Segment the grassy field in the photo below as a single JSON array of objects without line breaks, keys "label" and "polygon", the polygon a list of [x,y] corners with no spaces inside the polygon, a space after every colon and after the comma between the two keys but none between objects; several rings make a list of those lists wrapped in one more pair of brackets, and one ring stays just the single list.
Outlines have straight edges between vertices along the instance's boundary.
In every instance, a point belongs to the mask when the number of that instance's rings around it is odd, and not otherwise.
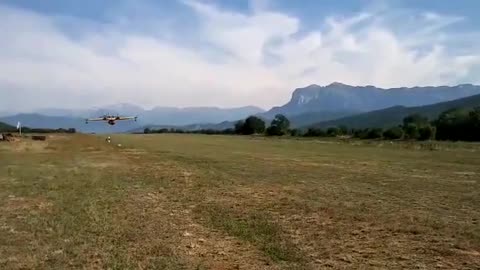
[{"label": "grassy field", "polygon": [[103,137],[87,135],[51,135],[46,142],[24,140],[11,143],[0,143],[0,269],[7,269],[334,269],[480,269],[480,146],[469,144],[440,144],[434,147],[403,143],[353,143],[329,141],[193,135],[114,135],[112,143],[107,145]]}]

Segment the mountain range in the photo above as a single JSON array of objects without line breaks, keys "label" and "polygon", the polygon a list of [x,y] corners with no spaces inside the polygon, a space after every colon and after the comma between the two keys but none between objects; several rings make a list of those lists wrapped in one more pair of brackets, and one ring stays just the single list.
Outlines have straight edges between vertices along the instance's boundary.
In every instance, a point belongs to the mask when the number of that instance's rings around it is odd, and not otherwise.
[{"label": "mountain range", "polygon": [[[33,112],[0,117],[0,122],[15,125],[19,121],[28,126],[39,128],[75,128],[82,132],[116,132],[139,131],[146,127],[156,128],[167,127],[175,127],[185,129],[201,129],[205,128],[218,129],[233,127],[234,123],[251,115],[255,115],[268,121],[280,113],[286,115],[290,120],[293,127],[300,127],[334,125],[338,119],[354,124],[350,119],[360,119],[354,117],[362,117],[368,119],[378,113],[391,113],[399,111],[409,111],[413,108],[459,99],[480,94],[480,86],[469,84],[463,84],[455,86],[436,86],[385,89],[372,86],[352,86],[336,82],[326,86],[311,85],[303,88],[298,88],[293,91],[291,98],[286,104],[265,111],[258,107],[250,106],[235,108],[195,107],[180,108],[170,107],[157,107],[147,110],[132,104],[116,104],[95,109],[82,109],[72,110],[59,108],[41,109]],[[120,122],[114,126],[109,126],[104,123],[93,123],[85,124],[84,117],[97,117],[104,114],[135,115],[139,116],[138,122]],[[368,112],[373,114],[364,114]]]},{"label": "mountain range", "polygon": [[388,108],[350,116],[328,121],[321,122],[311,125],[311,127],[323,128],[345,126],[352,128],[368,128],[373,127],[386,128],[396,126],[402,123],[403,119],[408,115],[417,114],[427,117],[431,120],[436,119],[441,113],[450,109],[456,108],[471,109],[480,106],[480,94],[450,101],[442,102],[429,105],[411,107],[399,106],[395,106]]},{"label": "mountain range", "polygon": [[366,112],[396,106],[419,106],[452,100],[477,94],[480,94],[480,86],[469,84],[463,84],[455,86],[439,86],[435,87],[431,86],[406,88],[407,87],[383,89],[372,86],[353,86],[335,82],[326,86],[312,85],[302,88],[295,89],[289,102],[282,106],[278,107],[274,107],[263,115],[271,119],[275,114],[279,113],[291,116],[305,113],[318,112]]},{"label": "mountain range", "polygon": [[[145,110],[138,106],[130,104],[115,104],[96,109],[88,109],[72,110],[55,108],[43,109],[28,113],[23,113],[0,117],[0,121],[12,125],[16,125],[19,120],[22,125],[37,128],[74,128],[79,131],[88,133],[93,132],[97,133],[124,132],[131,130],[138,129],[149,124],[154,124],[170,126],[194,125],[200,123],[217,123],[223,121],[231,121],[243,118],[263,112],[261,108],[250,106],[235,108],[197,107],[178,108],[168,107],[156,107],[150,110]],[[102,122],[90,122],[85,125],[85,118],[104,116],[104,114],[138,116],[138,122],[128,121],[119,121],[115,126],[109,126]]]}]

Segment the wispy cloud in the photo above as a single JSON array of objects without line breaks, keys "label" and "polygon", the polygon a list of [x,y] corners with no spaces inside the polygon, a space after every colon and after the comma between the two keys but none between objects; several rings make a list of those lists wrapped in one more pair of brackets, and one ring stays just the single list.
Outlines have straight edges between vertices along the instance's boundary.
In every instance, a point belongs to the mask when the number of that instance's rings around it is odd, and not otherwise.
[{"label": "wispy cloud", "polygon": [[301,19],[281,12],[268,9],[268,2],[257,2],[250,13],[226,10],[214,5],[196,1],[184,1],[184,8],[190,12],[195,23],[182,27],[182,22],[175,21],[175,16],[167,16],[161,20],[150,17],[143,22],[141,29],[125,25],[132,22],[127,17],[115,16],[113,21],[106,23],[52,17],[20,9],[0,5],[0,92],[2,96],[1,105],[8,109],[38,107],[68,107],[91,106],[117,102],[130,102],[148,106],[157,105],[181,106],[200,105],[237,106],[251,104],[267,107],[283,103],[288,99],[292,89],[314,83],[325,84],[335,81],[361,85],[372,84],[385,87],[396,86],[451,84],[471,80],[472,72],[480,67],[480,46],[453,48],[455,44],[465,44],[462,38],[479,34],[470,32],[453,33],[449,28],[465,18],[428,12],[414,14],[406,18],[395,16],[390,12],[368,10],[352,16],[333,14],[323,19],[320,29],[305,29]]}]

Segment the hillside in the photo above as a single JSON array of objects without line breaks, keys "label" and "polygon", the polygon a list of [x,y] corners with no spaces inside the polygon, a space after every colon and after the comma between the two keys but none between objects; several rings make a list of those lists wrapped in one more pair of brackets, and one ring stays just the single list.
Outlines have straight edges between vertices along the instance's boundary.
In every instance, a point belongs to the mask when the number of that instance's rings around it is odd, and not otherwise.
[{"label": "hillside", "polygon": [[331,111],[308,112],[297,115],[290,116],[289,118],[292,128],[296,128],[309,125],[323,121],[327,121],[336,119],[357,114],[358,112],[350,111],[344,110],[346,111],[329,112]]},{"label": "hillside", "polygon": [[405,106],[410,107],[427,105],[480,94],[480,86],[465,84],[454,86],[422,87],[404,88],[395,88],[385,89],[372,86],[352,86],[340,83],[333,83],[326,86],[311,85],[307,87],[295,89],[289,102],[283,106],[275,107],[261,115],[267,118],[272,118],[276,114],[280,113],[289,116],[297,115],[308,112],[319,112],[323,111],[340,113],[351,112],[365,112],[388,108],[394,106]]},{"label": "hillside", "polygon": [[413,107],[396,106],[385,109],[373,111],[351,116],[329,121],[325,121],[312,125],[313,127],[324,128],[335,126],[346,126],[350,128],[388,127],[395,126],[402,123],[403,118],[411,114],[417,113],[432,119],[436,118],[439,114],[449,109],[456,108],[472,108],[480,105],[480,95],[476,95],[459,99],[451,101],[438,103],[430,105]]},{"label": "hillside", "polygon": [[16,130],[16,127],[2,122],[0,122],[0,131],[12,131]]},{"label": "hillside", "polygon": [[225,121],[232,121],[245,118],[249,116],[263,112],[265,110],[252,106],[244,106],[246,107],[230,108],[204,107],[171,108],[169,107],[156,107],[139,115],[142,119],[143,122],[155,125],[170,125],[179,126],[196,124],[201,123],[219,123]]}]

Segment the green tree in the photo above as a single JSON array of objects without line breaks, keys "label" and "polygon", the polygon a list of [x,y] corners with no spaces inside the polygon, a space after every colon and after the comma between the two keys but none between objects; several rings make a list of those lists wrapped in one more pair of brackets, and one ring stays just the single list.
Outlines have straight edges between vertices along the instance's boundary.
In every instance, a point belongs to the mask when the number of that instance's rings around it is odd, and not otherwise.
[{"label": "green tree", "polygon": [[333,137],[340,135],[341,135],[341,130],[339,128],[335,127],[331,127],[329,128],[328,128],[326,133],[327,133],[328,136]]},{"label": "green tree", "polygon": [[435,127],[428,125],[429,126],[420,127],[418,130],[418,139],[423,141],[426,140],[430,140],[435,139]]},{"label": "green tree", "polygon": [[241,120],[241,121],[236,122],[234,126],[235,135],[236,134],[243,134],[244,123],[245,122]]},{"label": "green tree", "polygon": [[223,130],[219,133],[223,134],[227,134],[230,135],[235,134],[235,130],[232,128],[228,128]]},{"label": "green tree", "polygon": [[469,122],[471,138],[472,141],[480,141],[480,107],[475,107],[469,114]]},{"label": "green tree", "polygon": [[451,140],[455,141],[460,140],[472,140],[471,129],[471,123],[472,118],[470,114],[471,111],[459,108],[448,110],[440,114],[438,118],[434,123],[436,127],[436,138],[440,140]]},{"label": "green tree", "polygon": [[383,137],[386,139],[392,140],[399,139],[403,138],[404,134],[404,132],[402,128],[398,127],[393,127],[388,129],[383,132]]},{"label": "green tree", "polygon": [[267,135],[274,136],[281,136],[287,134],[288,131],[290,126],[290,121],[285,116],[281,114],[277,114],[273,120],[272,120],[271,124],[267,129],[266,131]]},{"label": "green tree", "polygon": [[307,137],[325,137],[326,135],[325,131],[319,128],[309,128],[305,134],[302,136]]},{"label": "green tree", "polygon": [[151,132],[150,128],[145,128],[144,130],[144,134],[149,134]]},{"label": "green tree", "polygon": [[410,123],[404,126],[404,130],[405,138],[408,139],[418,139],[419,135],[419,128],[416,124],[412,123]]},{"label": "green tree", "polygon": [[263,133],[265,130],[265,122],[261,119],[255,116],[251,116],[247,118],[243,124],[242,130],[241,134],[248,135],[258,133]]},{"label": "green tree", "polygon": [[342,125],[338,127],[339,131],[339,135],[349,135],[349,130],[347,126]]},{"label": "green tree", "polygon": [[302,131],[299,129],[290,129],[289,131],[290,135],[295,137],[296,136],[300,136],[302,135]]},{"label": "green tree", "polygon": [[411,124],[413,124],[417,126],[417,127],[421,127],[429,125],[429,119],[419,114],[411,114],[403,119],[403,126],[405,127]]},{"label": "green tree", "polygon": [[380,128],[373,128],[369,129],[366,135],[366,139],[375,139],[382,138],[383,130]]},{"label": "green tree", "polygon": [[367,129],[356,129],[352,131],[354,137],[356,138],[365,139],[367,136],[369,130]]}]

